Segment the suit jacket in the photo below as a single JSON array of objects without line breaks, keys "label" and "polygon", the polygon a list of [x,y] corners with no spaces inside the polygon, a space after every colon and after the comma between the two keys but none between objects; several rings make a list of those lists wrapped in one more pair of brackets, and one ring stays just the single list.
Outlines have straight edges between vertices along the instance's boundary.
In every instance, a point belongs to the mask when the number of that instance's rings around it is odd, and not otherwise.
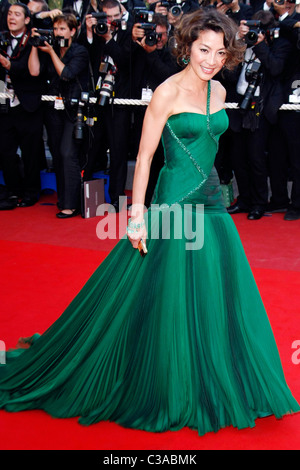
[{"label": "suit jacket", "polygon": [[181,69],[177,64],[170,51],[166,46],[161,50],[156,50],[150,53],[148,53],[137,44],[132,43],[132,97],[136,99],[141,99],[142,88],[150,87],[154,91],[158,85],[172,75],[180,71]]},{"label": "suit jacket", "polygon": [[283,95],[282,81],[281,80],[291,52],[293,47],[290,41],[284,37],[280,37],[274,40],[273,44],[269,47],[264,41],[257,45],[253,49],[257,57],[260,59],[263,76],[263,82],[261,86],[261,96],[263,100],[263,110],[264,114],[270,123],[273,124],[277,121],[277,114],[280,107],[284,100]]},{"label": "suit jacket", "polygon": [[62,59],[61,59],[65,66],[59,78],[49,55],[43,52],[39,51],[39,54],[41,66],[41,75],[44,79],[45,93],[56,96],[61,95],[64,99],[66,109],[71,113],[73,118],[77,111],[77,105],[73,107],[71,100],[79,100],[82,91],[88,91],[88,66],[89,62],[88,53],[84,46],[80,45],[75,42],[73,42]]},{"label": "suit jacket", "polygon": [[92,45],[87,41],[86,37],[81,36],[81,41],[88,50],[93,78],[94,85],[96,85],[99,77],[99,69],[101,62],[106,56],[110,56],[113,60],[117,70],[115,77],[114,93],[116,98],[131,98],[131,77],[130,73],[131,51],[131,29],[130,25],[127,25],[127,30],[119,29],[115,40],[114,37],[106,43],[103,37],[94,35]]},{"label": "suit jacket", "polygon": [[[41,104],[42,82],[41,77],[32,77],[29,72],[28,67],[28,61],[31,48],[27,41],[25,46],[17,45],[12,54],[10,59],[11,61],[11,67],[8,73],[10,77],[13,87],[22,107],[29,112],[33,112],[37,110]],[[0,79],[5,81],[6,71],[1,65],[0,68]],[[30,33],[28,33],[29,38]]]}]

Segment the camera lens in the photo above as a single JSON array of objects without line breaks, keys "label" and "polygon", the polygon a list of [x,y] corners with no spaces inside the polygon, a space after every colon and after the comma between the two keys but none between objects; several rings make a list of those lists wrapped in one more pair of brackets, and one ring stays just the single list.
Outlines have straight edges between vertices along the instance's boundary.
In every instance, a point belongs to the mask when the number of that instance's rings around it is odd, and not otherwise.
[{"label": "camera lens", "polygon": [[258,33],[256,31],[252,31],[250,30],[245,36],[245,40],[246,44],[250,45],[254,45],[257,42],[258,38]]},{"label": "camera lens", "polygon": [[95,34],[99,35],[103,35],[107,33],[108,29],[107,23],[105,22],[99,22],[94,26],[94,30]]},{"label": "camera lens", "polygon": [[156,33],[148,33],[145,38],[145,43],[149,46],[155,46],[153,45],[157,44],[157,40]]},{"label": "camera lens", "polygon": [[170,10],[171,14],[174,16],[179,16],[181,14],[182,10],[180,6],[175,6],[177,5],[173,6]]}]

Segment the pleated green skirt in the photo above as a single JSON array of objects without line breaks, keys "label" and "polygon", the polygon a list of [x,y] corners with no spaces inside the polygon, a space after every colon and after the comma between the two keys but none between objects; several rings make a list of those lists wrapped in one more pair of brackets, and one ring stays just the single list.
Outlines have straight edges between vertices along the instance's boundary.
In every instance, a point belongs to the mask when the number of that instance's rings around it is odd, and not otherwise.
[{"label": "pleated green skirt", "polygon": [[[201,248],[187,250],[187,244],[192,239],[187,233],[181,238],[161,234],[162,214],[168,214],[169,210],[149,212],[148,225],[148,254],[143,259],[126,238],[120,241],[88,281],[66,310],[46,332],[37,338],[29,349],[18,349],[7,353],[7,364],[0,366],[0,407],[12,412],[33,409],[41,409],[58,418],[79,417],[80,424],[87,425],[103,420],[110,420],[127,427],[155,432],[180,429],[187,426],[198,431],[199,435],[231,425],[241,428],[254,426],[256,418],[273,414],[278,418],[300,409],[286,383],[272,330],[254,279],[232,219],[223,209],[206,211],[204,216],[192,206],[180,223],[183,230],[190,224],[198,229],[198,243],[205,241]],[[174,231],[176,214],[170,217],[170,232]]]}]

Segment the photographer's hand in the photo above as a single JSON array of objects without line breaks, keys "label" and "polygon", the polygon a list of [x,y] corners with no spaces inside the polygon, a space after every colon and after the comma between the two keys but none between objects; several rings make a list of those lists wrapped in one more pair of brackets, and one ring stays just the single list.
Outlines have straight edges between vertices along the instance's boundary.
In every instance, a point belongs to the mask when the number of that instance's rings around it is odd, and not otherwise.
[{"label": "photographer's hand", "polygon": [[144,36],[140,42],[141,43],[139,43],[142,48],[148,53],[154,52],[156,49],[156,44],[152,46],[147,45],[145,41],[146,41],[146,37]]},{"label": "photographer's hand", "polygon": [[156,6],[155,7],[155,13],[160,14],[164,16],[167,16],[168,14],[168,9],[166,7],[162,6],[161,2],[157,2]]},{"label": "photographer's hand", "polygon": [[246,22],[246,20],[241,20],[240,23],[239,27],[238,36],[242,40],[249,31],[249,27],[245,24]]},{"label": "photographer's hand", "polygon": [[7,70],[10,70],[11,66],[10,60],[2,55],[0,53],[0,63],[3,68]]},{"label": "photographer's hand", "polygon": [[137,23],[133,25],[132,32],[132,40],[139,43],[144,36],[145,35],[144,31],[140,26],[141,24],[139,23]]},{"label": "photographer's hand", "polygon": [[60,15],[62,15],[62,11],[59,9],[53,9],[53,10],[42,12],[39,13],[39,18],[44,19],[49,17],[52,20],[56,17]]},{"label": "photographer's hand", "polygon": [[265,34],[264,34],[260,32],[258,34],[258,38],[256,44],[254,45],[257,45],[265,40],[266,38]]},{"label": "photographer's hand", "polygon": [[90,14],[89,14],[87,15],[86,16],[86,21],[87,37],[88,39],[92,39],[93,37],[93,25],[94,27],[97,23],[97,19],[95,18]]}]

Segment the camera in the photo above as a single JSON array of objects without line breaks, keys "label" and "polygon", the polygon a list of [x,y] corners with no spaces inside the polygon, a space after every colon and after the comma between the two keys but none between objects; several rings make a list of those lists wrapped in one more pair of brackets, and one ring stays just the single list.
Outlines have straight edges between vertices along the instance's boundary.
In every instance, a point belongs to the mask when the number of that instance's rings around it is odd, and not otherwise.
[{"label": "camera", "polygon": [[105,57],[104,61],[101,62],[99,71],[100,75],[97,85],[97,90],[100,90],[99,95],[99,99],[98,104],[101,106],[105,106],[109,101],[109,100],[113,94],[113,90],[115,81],[115,76],[117,69],[115,65],[109,61],[109,57]]},{"label": "camera", "polygon": [[94,12],[90,15],[92,15],[92,17],[97,19],[97,24],[92,26],[94,27],[92,28],[94,33],[95,34],[99,36],[106,34],[108,30],[107,21],[107,17],[106,13],[102,12]]},{"label": "camera", "polygon": [[169,11],[174,17],[178,16],[182,13],[181,0],[169,0]]},{"label": "camera", "polygon": [[145,23],[141,23],[138,27],[144,30],[145,36],[145,44],[147,44],[149,46],[154,46],[156,43],[157,45],[157,40],[156,25],[154,24]]},{"label": "camera", "polygon": [[53,30],[51,29],[48,30],[44,29],[36,29],[36,34],[37,32],[38,36],[34,36],[29,39],[29,44],[36,47],[43,46],[45,45],[45,42],[52,46],[54,45],[54,39]]},{"label": "camera", "polygon": [[50,30],[42,29],[36,29],[37,36],[30,37],[29,42],[29,44],[35,47],[41,47],[45,45],[45,42],[54,47],[56,46],[61,47],[68,47],[69,45],[69,40],[61,36],[54,36],[53,31],[54,30],[48,29]]},{"label": "camera", "polygon": [[153,11],[149,11],[145,9],[141,9],[137,7],[135,7],[134,10],[134,22],[137,23],[152,23],[153,21],[154,12]]},{"label": "camera", "polygon": [[87,92],[81,92],[81,96],[79,101],[78,102],[78,107],[76,119],[74,126],[74,138],[77,140],[82,140],[84,137],[84,129],[85,125],[84,120],[84,109],[89,103],[89,93]]},{"label": "camera", "polygon": [[10,45],[10,41],[9,34],[8,32],[0,32],[0,48],[6,48]]},{"label": "camera", "polygon": [[154,14],[154,13],[155,12],[142,9],[140,9],[136,8],[134,14],[135,23],[140,23],[138,27],[144,30],[145,36],[145,42],[148,46],[152,46],[156,44],[157,42],[156,25],[152,23]]},{"label": "camera", "polygon": [[280,28],[278,27],[273,27],[275,28],[271,28],[264,31],[264,33],[266,37],[267,41],[269,44],[273,42],[273,40],[278,38],[280,34]]},{"label": "camera", "polygon": [[244,23],[244,25],[249,27],[249,32],[245,35],[244,39],[246,44],[250,46],[252,46],[257,43],[259,33],[261,32],[261,21],[259,20],[249,20]]},{"label": "camera", "polygon": [[[106,34],[108,31],[107,15],[103,12],[94,12],[90,14],[95,18],[97,19],[97,24],[92,27],[94,34],[98,35],[99,36]],[[127,24],[125,20],[119,19],[118,19],[111,21],[110,26],[112,30],[116,30],[120,27],[123,31],[127,29]]]},{"label": "camera", "polygon": [[246,111],[250,106],[255,93],[257,87],[260,83],[262,78],[262,74],[260,71],[261,63],[254,60],[247,68],[245,74],[246,79],[249,84],[244,95],[239,107],[241,110]]}]

